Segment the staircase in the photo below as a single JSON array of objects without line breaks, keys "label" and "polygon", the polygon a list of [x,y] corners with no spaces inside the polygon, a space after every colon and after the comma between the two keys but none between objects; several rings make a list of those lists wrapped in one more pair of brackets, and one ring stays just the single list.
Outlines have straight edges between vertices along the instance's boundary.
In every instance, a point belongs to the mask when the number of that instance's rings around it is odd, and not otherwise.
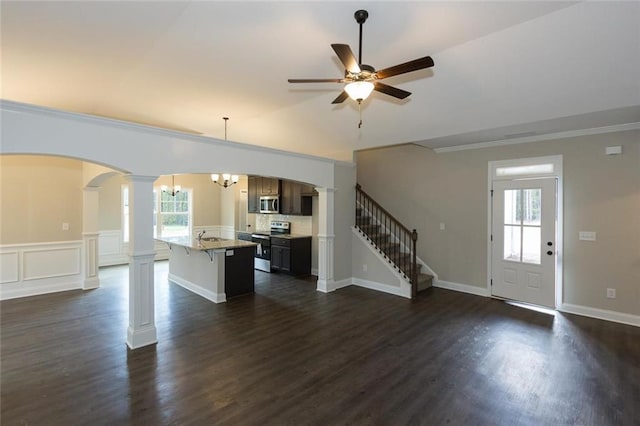
[{"label": "staircase", "polygon": [[410,231],[362,190],[361,186],[356,184],[356,216],[355,221],[356,227],[378,251],[411,285],[411,292],[412,298],[416,297],[417,293],[432,286],[433,275],[421,273],[416,254],[416,243],[418,236],[416,230]]}]

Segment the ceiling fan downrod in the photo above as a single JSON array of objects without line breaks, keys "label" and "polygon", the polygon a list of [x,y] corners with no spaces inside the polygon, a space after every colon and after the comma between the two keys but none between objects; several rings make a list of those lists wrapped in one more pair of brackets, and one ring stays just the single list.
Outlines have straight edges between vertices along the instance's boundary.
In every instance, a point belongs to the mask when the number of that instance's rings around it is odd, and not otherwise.
[{"label": "ceiling fan downrod", "polygon": [[359,25],[359,59],[358,57],[359,64],[362,64],[362,49],[363,29],[363,25],[366,21],[368,17],[368,12],[365,10],[357,10],[354,15],[356,21]]}]

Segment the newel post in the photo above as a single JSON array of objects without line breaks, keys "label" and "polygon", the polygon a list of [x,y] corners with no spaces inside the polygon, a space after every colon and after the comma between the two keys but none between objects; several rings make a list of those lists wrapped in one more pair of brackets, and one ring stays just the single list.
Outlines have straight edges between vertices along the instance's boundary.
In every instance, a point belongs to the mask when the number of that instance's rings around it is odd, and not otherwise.
[{"label": "newel post", "polygon": [[416,250],[418,235],[416,229],[413,229],[412,234],[412,275],[411,279],[412,285],[412,299],[414,299],[417,295],[418,278],[417,259],[417,255]]}]

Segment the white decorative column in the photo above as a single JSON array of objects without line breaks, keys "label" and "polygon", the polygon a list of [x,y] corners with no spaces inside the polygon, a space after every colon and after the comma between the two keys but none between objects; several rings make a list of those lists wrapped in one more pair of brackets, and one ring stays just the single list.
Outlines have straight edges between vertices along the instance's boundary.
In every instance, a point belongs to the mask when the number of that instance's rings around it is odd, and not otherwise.
[{"label": "white decorative column", "polygon": [[157,343],[157,333],[154,320],[154,260],[155,254],[153,232],[153,184],[157,177],[126,175],[129,186],[129,291],[129,325],[127,333],[127,345],[133,349]]},{"label": "white decorative column", "polygon": [[318,272],[317,291],[326,292],[335,291],[334,270],[334,241],[335,237],[334,232],[334,195],[335,189],[329,188],[316,188],[319,194],[318,203],[319,207],[318,210],[319,215],[318,226]]},{"label": "white decorative column", "polygon": [[99,230],[98,220],[99,202],[99,187],[85,187],[83,190],[83,253],[83,289],[85,290],[98,288],[100,283],[99,278],[99,252],[98,248]]}]

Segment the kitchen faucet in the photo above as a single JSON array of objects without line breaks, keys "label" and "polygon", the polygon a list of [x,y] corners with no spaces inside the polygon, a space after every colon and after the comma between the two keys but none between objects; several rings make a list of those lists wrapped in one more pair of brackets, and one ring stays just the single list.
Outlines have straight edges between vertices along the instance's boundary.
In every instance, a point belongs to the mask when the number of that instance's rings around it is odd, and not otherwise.
[{"label": "kitchen faucet", "polygon": [[206,230],[204,230],[200,231],[197,235],[197,240],[200,242],[201,241],[204,234],[205,234]]}]

